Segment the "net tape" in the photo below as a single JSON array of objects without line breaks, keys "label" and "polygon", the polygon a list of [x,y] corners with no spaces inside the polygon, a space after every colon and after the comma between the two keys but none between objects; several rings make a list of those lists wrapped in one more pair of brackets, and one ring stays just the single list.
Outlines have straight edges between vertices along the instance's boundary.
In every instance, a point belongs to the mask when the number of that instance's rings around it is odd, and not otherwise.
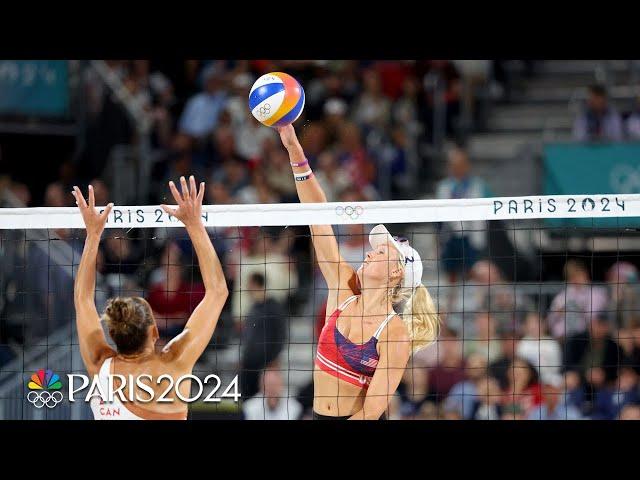
[{"label": "net tape", "polygon": [[[220,227],[241,226],[270,226],[363,224],[466,221],[558,218],[591,218],[640,217],[640,194],[595,194],[591,195],[568,195],[501,197],[470,199],[379,201],[345,203],[341,202],[307,203],[204,205],[202,210],[204,226]],[[0,229],[81,228],[85,228],[77,207],[38,207],[34,208],[0,208]],[[183,223],[165,213],[159,206],[115,206],[107,221],[106,228],[135,228],[182,227]]]}]

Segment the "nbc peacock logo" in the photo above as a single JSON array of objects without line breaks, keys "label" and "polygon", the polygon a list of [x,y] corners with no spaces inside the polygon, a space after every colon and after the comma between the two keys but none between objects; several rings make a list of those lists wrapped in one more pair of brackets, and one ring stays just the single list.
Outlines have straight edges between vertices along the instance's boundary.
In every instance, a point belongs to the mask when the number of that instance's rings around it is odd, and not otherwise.
[{"label": "nbc peacock logo", "polygon": [[62,388],[62,384],[59,376],[50,370],[41,369],[32,375],[27,385],[29,392],[26,399],[37,408],[42,408],[46,406],[48,408],[53,408],[59,404],[63,399]]}]

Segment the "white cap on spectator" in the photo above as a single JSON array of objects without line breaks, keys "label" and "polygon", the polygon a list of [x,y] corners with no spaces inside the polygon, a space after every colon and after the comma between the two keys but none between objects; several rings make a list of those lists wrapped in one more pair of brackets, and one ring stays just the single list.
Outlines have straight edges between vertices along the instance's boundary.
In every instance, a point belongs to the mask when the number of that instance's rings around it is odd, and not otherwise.
[{"label": "white cap on spectator", "polygon": [[248,88],[252,85],[253,81],[253,77],[248,73],[244,72],[238,74],[233,77],[232,84],[233,88]]},{"label": "white cap on spectator", "polygon": [[544,383],[546,384],[559,389],[562,389],[563,387],[564,380],[562,375],[558,373],[551,373],[545,376]]},{"label": "white cap on spectator", "polygon": [[149,83],[152,89],[156,93],[161,93],[165,92],[172,86],[171,82],[165,75],[160,72],[153,72],[149,77]]},{"label": "white cap on spectator", "polygon": [[342,99],[338,98],[331,98],[325,103],[323,111],[327,115],[345,115],[347,110],[347,105]]}]

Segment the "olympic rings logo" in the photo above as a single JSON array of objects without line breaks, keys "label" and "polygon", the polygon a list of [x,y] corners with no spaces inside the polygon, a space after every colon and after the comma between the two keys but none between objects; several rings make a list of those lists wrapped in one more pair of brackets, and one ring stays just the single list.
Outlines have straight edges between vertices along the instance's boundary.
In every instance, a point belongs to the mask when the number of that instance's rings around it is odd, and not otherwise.
[{"label": "olympic rings logo", "polygon": [[342,216],[345,215],[354,220],[358,218],[363,214],[364,210],[362,206],[348,206],[346,207],[338,206],[335,211],[338,216]]},{"label": "olympic rings logo", "polygon": [[269,114],[271,110],[271,107],[269,103],[265,103],[262,107],[258,108],[260,109],[258,110],[261,116],[265,116]]},{"label": "olympic rings logo", "polygon": [[41,392],[37,391],[30,391],[27,395],[27,400],[31,403],[37,408],[42,408],[45,406],[49,408],[53,408],[59,404],[63,399],[63,394],[59,391],[50,392],[45,390]]}]

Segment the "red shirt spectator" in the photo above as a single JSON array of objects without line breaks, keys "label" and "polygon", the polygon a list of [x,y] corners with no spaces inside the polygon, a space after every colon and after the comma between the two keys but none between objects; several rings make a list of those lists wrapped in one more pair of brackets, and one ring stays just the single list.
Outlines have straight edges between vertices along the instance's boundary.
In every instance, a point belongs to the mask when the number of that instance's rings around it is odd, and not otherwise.
[{"label": "red shirt spectator", "polygon": [[177,244],[169,241],[163,253],[163,265],[154,273],[156,278],[152,278],[152,282],[147,295],[147,299],[154,313],[162,336],[169,337],[176,335],[182,330],[192,312],[205,295],[205,289],[201,282],[188,281],[184,279],[183,256]]},{"label": "red shirt spectator", "polygon": [[503,419],[526,419],[532,410],[542,404],[542,391],[535,368],[525,360],[516,358],[513,362],[508,371],[508,378],[509,384],[503,393],[502,402],[504,408]]},{"label": "red shirt spectator", "polygon": [[173,317],[183,315],[189,316],[204,297],[205,290],[203,285],[198,282],[190,283],[183,280],[176,291],[166,291],[163,284],[158,283],[151,287],[148,296],[148,300],[154,311],[162,316]]},{"label": "red shirt spectator", "polygon": [[381,61],[376,63],[376,69],[379,73],[382,85],[382,89],[385,96],[389,97],[394,100],[398,99],[403,92],[404,84],[406,77],[413,72],[413,66],[405,62],[391,61]]}]

